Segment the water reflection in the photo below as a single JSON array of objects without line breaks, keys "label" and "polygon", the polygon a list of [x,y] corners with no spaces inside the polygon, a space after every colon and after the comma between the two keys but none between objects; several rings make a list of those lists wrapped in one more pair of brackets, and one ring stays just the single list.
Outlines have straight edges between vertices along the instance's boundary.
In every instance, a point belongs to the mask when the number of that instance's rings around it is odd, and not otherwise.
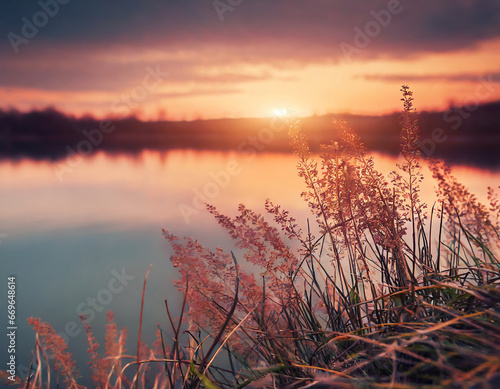
[{"label": "water reflection", "polygon": [[[199,209],[199,200],[207,200],[224,212],[234,215],[239,202],[262,212],[265,199],[269,198],[282,205],[302,223],[309,217],[307,206],[299,197],[304,185],[295,172],[296,157],[288,154],[260,154],[256,156],[212,151],[174,150],[166,152],[143,152],[137,157],[99,153],[86,160],[59,180],[57,174],[57,163],[28,160],[13,161],[5,160],[0,163],[0,232],[9,234],[0,244],[1,261],[5,274],[16,275],[18,280],[18,324],[20,336],[18,342],[18,361],[27,367],[34,341],[34,334],[26,323],[27,316],[35,316],[52,323],[57,330],[68,337],[71,349],[84,376],[89,376],[86,365],[86,339],[77,315],[81,313],[93,314],[92,326],[97,334],[97,341],[102,344],[106,310],[114,310],[119,327],[129,327],[129,344],[131,349],[137,338],[139,308],[143,278],[150,262],[154,267],[148,281],[145,309],[144,340],[151,345],[154,340],[154,327],[157,322],[167,328],[163,300],[169,297],[175,311],[178,295],[172,286],[176,275],[168,260],[170,246],[161,238],[161,228],[167,228],[177,234],[196,237],[209,247],[233,247],[225,233],[205,211]],[[486,186],[500,184],[500,171],[490,171],[457,165],[452,172],[485,202]],[[375,155],[380,171],[387,173],[394,168],[394,158],[382,155]],[[428,202],[433,202],[433,182],[429,178],[422,186],[423,199]]]}]

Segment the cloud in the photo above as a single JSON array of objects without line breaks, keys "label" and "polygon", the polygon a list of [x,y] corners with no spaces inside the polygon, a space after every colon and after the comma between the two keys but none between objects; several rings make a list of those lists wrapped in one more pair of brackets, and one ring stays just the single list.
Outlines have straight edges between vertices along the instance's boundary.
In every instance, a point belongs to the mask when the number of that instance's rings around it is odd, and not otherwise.
[{"label": "cloud", "polygon": [[241,92],[240,89],[233,88],[231,89],[194,89],[183,92],[179,92],[159,93],[154,96],[156,99],[169,98],[169,99],[174,98],[178,98],[198,96],[210,96],[226,94],[232,94]]},{"label": "cloud", "polygon": [[31,53],[30,61],[26,61],[21,57],[13,57],[12,59],[0,62],[0,86],[5,87],[37,89],[51,91],[103,91],[112,92],[118,90],[125,90],[138,84],[145,75],[147,66],[158,66],[162,71],[170,73],[166,82],[171,85],[183,84],[187,82],[199,85],[233,84],[251,82],[265,81],[274,78],[285,78],[274,74],[268,70],[251,70],[245,71],[234,69],[222,70],[215,67],[225,63],[224,59],[218,59],[212,54],[213,63],[207,64],[201,63],[198,59],[200,53],[186,53],[181,58],[171,55],[154,52],[138,53],[137,57],[133,57],[133,52],[118,49],[114,56],[112,50],[105,53],[99,50],[93,51],[88,50],[80,52],[68,48],[63,57],[58,55],[58,50],[52,48]]},{"label": "cloud", "polygon": [[[465,73],[461,74],[427,74],[423,75],[407,74],[375,74],[359,75],[355,78],[361,78],[370,81],[397,82],[411,82],[415,81],[432,82],[478,82],[481,78],[487,76],[484,74],[480,74]],[[496,73],[488,73],[488,79],[491,75],[493,82],[500,82],[500,72]]]},{"label": "cloud", "polygon": [[[193,0],[173,1],[155,0],[140,2],[132,0],[108,1],[88,0],[84,2],[75,0],[61,7],[59,11],[29,44],[20,48],[27,53],[30,47],[37,45],[65,48],[69,43],[76,48],[110,48],[121,45],[141,51],[149,47],[161,47],[168,51],[182,50],[188,47],[195,50],[208,47],[226,50],[231,61],[273,61],[296,60],[301,62],[342,61],[342,51],[338,48],[341,42],[353,44],[357,28],[365,30],[366,25],[387,10],[390,0],[363,1],[355,0],[338,2],[325,0],[314,1],[296,0],[254,1],[246,0],[225,15],[222,23],[211,1]],[[428,2],[401,0],[398,13],[390,16],[390,20],[362,51],[359,58],[386,56],[406,57],[432,51],[444,51],[473,46],[479,42],[500,36],[500,3],[495,0],[442,0],[438,2]],[[22,17],[29,19],[41,8],[37,3],[2,2],[0,6],[0,36],[5,36],[10,32],[21,33]],[[11,49],[8,40],[3,39],[0,48],[8,53]],[[210,62],[210,57],[200,60]]]}]

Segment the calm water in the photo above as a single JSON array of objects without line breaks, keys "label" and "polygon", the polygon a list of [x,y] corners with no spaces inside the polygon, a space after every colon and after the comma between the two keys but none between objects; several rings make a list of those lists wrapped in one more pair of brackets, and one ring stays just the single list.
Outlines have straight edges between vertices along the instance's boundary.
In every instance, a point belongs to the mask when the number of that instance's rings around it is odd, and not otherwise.
[{"label": "calm water", "polygon": [[[166,228],[176,234],[196,237],[209,247],[233,247],[224,232],[199,205],[207,200],[225,213],[235,215],[239,202],[262,212],[266,197],[281,204],[300,221],[305,221],[309,215],[306,204],[299,198],[303,187],[295,172],[296,159],[293,155],[261,153],[255,156],[226,153],[179,150],[162,153],[146,152],[137,157],[98,154],[63,172],[59,163],[29,161],[0,161],[0,254],[5,297],[7,275],[15,275],[17,282],[17,342],[18,374],[22,375],[29,363],[30,353],[35,341],[34,333],[25,321],[31,316],[50,322],[56,330],[65,336],[83,375],[87,375],[86,338],[78,318],[79,312],[88,315],[99,343],[103,344],[103,332],[107,310],[113,310],[119,328],[125,326],[129,329],[128,352],[133,353],[137,338],[139,311],[144,276],[150,263],[154,265],[148,280],[144,313],[143,338],[149,345],[153,343],[156,323],[168,329],[164,301],[166,297],[178,309],[179,296],[172,284],[177,275],[169,261],[169,244],[161,237],[161,229]],[[487,186],[500,184],[500,171],[489,171],[457,165],[453,172],[484,200]],[[394,163],[394,158],[378,155],[377,162],[381,172],[390,172]],[[433,200],[433,183],[428,179],[423,188],[428,202]],[[5,366],[7,358],[5,338],[1,337],[1,367]],[[1,308],[4,317],[6,299],[2,297]]]}]

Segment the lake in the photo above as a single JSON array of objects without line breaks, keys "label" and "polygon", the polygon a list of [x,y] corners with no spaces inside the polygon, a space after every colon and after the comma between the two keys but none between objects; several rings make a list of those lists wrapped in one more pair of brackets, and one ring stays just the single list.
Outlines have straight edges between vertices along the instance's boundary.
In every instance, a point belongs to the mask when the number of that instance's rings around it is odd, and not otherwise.
[{"label": "lake", "polygon": [[[172,284],[177,275],[169,260],[171,253],[168,242],[162,237],[161,229],[165,228],[179,236],[192,236],[212,248],[220,246],[229,250],[234,247],[224,231],[201,206],[205,200],[218,207],[224,214],[235,215],[239,203],[264,213],[264,202],[268,198],[283,206],[304,226],[309,215],[307,204],[299,197],[304,188],[295,170],[296,156],[289,154],[264,153],[250,154],[210,151],[172,150],[167,152],[145,151],[137,155],[97,153],[70,166],[64,162],[35,161],[28,159],[0,161],[0,253],[3,277],[15,276],[17,285],[17,352],[18,374],[25,377],[36,335],[25,320],[32,315],[50,323],[66,338],[82,375],[87,376],[86,337],[77,314],[86,314],[101,345],[107,310],[113,310],[118,328],[125,326],[129,329],[128,345],[129,353],[134,354],[138,331],[141,296],[145,273],[149,265],[154,264],[147,283],[144,312],[143,340],[152,346],[156,323],[168,330],[164,299],[169,298],[174,312],[178,312],[180,296]],[[500,171],[456,165],[452,172],[482,200],[486,200],[486,187],[500,184]],[[375,157],[380,171],[386,173],[393,169],[395,158],[376,153]],[[423,198],[433,202],[433,181],[428,178],[423,186]],[[7,354],[1,351],[1,364],[5,366]],[[2,336],[0,349],[6,350],[6,339]],[[6,299],[2,297],[1,310],[6,311]]]}]

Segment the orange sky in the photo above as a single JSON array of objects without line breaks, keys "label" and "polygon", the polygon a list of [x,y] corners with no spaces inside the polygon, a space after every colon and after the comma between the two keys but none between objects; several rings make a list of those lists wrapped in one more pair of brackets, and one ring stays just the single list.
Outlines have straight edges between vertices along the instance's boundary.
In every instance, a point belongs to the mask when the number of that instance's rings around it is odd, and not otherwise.
[{"label": "orange sky", "polygon": [[[274,110],[287,107],[300,116],[331,113],[381,114],[400,110],[400,85],[409,84],[414,93],[416,107],[420,110],[444,109],[452,102],[459,105],[500,100],[500,38],[494,28],[495,14],[500,8],[488,2],[478,5],[475,1],[443,2],[435,7],[403,3],[384,28],[369,41],[367,46],[359,49],[355,42],[358,26],[365,29],[386,11],[388,5],[382,1],[372,2],[373,8],[361,2],[333,6],[319,1],[308,8],[294,0],[287,7],[277,2],[241,7],[223,15],[224,19],[211,7],[200,8],[200,2],[190,1],[186,9],[154,2],[159,8],[147,10],[145,18],[137,19],[137,9],[114,16],[113,23],[89,12],[88,22],[93,21],[101,36],[71,22],[82,9],[73,4],[61,9],[48,26],[26,44],[3,41],[5,52],[0,63],[0,109],[15,108],[23,111],[50,107],[79,116],[88,114],[99,117],[136,115],[143,119],[191,120],[201,118],[244,117],[262,117],[272,115]],[[28,21],[36,9],[12,8],[8,34],[21,34],[22,23],[17,16],[27,15]],[[155,15],[163,12],[172,21],[167,26]],[[271,15],[281,15],[278,27]],[[342,45],[356,50],[346,55]],[[412,21],[418,27],[416,32],[410,31]],[[460,28],[463,19],[470,24]],[[484,18],[493,13],[490,22]],[[96,7],[106,7],[90,1]]]}]

